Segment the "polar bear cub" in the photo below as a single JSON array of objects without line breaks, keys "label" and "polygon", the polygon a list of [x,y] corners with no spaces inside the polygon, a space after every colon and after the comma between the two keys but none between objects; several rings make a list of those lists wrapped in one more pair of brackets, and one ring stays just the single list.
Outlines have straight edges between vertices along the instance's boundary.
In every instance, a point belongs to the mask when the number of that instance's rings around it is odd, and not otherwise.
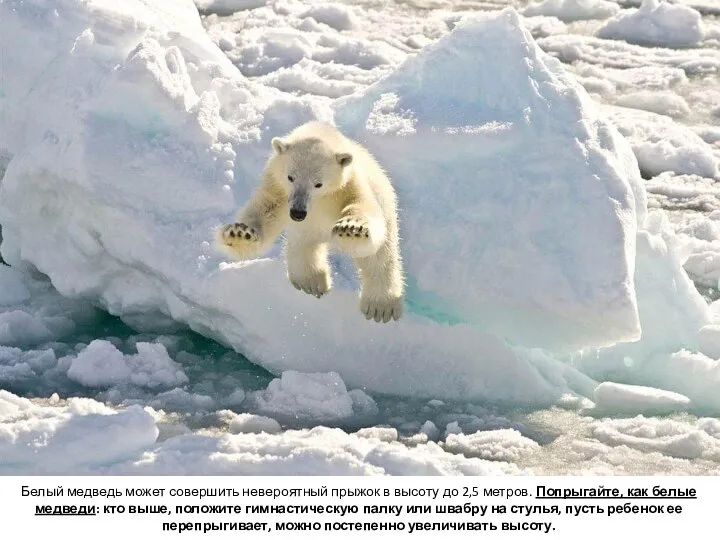
[{"label": "polar bear cub", "polygon": [[331,289],[332,283],[328,255],[329,249],[335,249],[350,255],[361,279],[360,309],[367,319],[382,322],[400,319],[403,309],[404,281],[398,234],[397,197],[389,178],[370,152],[329,124],[310,122],[298,127],[284,137],[272,138],[272,154],[267,163],[260,183],[249,201],[238,213],[236,223],[224,225],[219,229],[217,241],[220,248],[238,260],[258,257],[272,245],[282,232],[287,236],[285,254],[289,280],[295,288],[319,298]]}]

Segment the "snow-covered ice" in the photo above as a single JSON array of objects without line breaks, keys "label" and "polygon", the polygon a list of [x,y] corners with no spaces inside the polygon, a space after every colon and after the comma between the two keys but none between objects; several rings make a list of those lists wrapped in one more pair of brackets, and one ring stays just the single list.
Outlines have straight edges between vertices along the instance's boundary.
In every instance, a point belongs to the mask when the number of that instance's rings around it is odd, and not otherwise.
[{"label": "snow-covered ice", "polygon": [[[482,326],[521,345],[562,349],[633,339],[639,336],[633,286],[635,229],[644,217],[645,200],[632,151],[594,107],[585,93],[552,58],[545,56],[534,44],[515,12],[507,11],[496,17],[458,24],[450,35],[429,46],[365,92],[338,100],[336,119],[344,130],[368,145],[396,180],[403,209],[404,256],[416,294],[408,300],[426,303],[428,310],[445,309],[447,315]],[[563,166],[543,167],[543,156],[559,145],[565,147]],[[577,236],[564,233],[569,227],[577,230]],[[456,234],[471,229],[474,234]]]},{"label": "snow-covered ice", "polygon": [[281,425],[275,419],[267,417],[246,413],[233,415],[228,427],[229,433],[267,433],[271,434],[278,433],[282,431]]},{"label": "snow-covered ice", "polygon": [[129,455],[139,455],[154,444],[158,431],[153,416],[138,406],[132,406],[121,411],[115,411],[96,401],[85,398],[72,398],[62,407],[42,407],[0,389],[0,450],[2,454],[0,469],[3,473],[24,474],[47,474],[60,473],[113,462],[124,459]]},{"label": "snow-covered ice", "polygon": [[538,443],[521,435],[517,430],[503,429],[482,431],[467,435],[460,433],[449,433],[445,441],[444,446],[449,452],[462,454],[468,457],[478,457],[489,460],[506,461],[512,462],[517,460],[525,453],[531,453],[539,448]]},{"label": "snow-covered ice", "polygon": [[553,54],[567,63],[579,62],[619,69],[651,67],[672,67],[681,69],[688,75],[699,76],[706,74],[717,74],[720,69],[720,50],[715,47],[708,47],[688,49],[677,49],[669,47],[646,47],[618,40],[602,39],[598,37],[579,34],[552,34],[538,39],[538,43],[545,51]]},{"label": "snow-covered ice", "polygon": [[707,143],[697,134],[687,127],[674,122],[666,115],[635,109],[616,107],[608,113],[620,131],[631,143],[641,170],[644,175],[651,177],[667,171],[683,174],[695,174],[707,178],[717,178],[720,174],[720,161],[712,146]]},{"label": "snow-covered ice", "polygon": [[615,412],[639,412],[663,414],[669,411],[675,411],[682,410],[690,405],[690,400],[685,396],[674,392],[664,391],[653,388],[607,382],[603,382],[596,387],[594,395],[596,407],[606,413]]},{"label": "snow-covered ice", "polygon": [[620,10],[620,6],[615,2],[604,0],[546,0],[538,2],[532,3],[522,11],[525,16],[534,16],[541,15],[554,17],[567,22],[591,19],[604,19],[617,14]]},{"label": "snow-covered ice", "polygon": [[650,91],[641,91],[626,94],[617,99],[615,103],[616,105],[644,110],[677,118],[687,117],[690,113],[690,109],[684,98],[673,92],[663,91],[656,92]]},{"label": "snow-covered ice", "polygon": [[410,449],[398,442],[385,442],[345,433],[338,429],[318,427],[308,431],[287,431],[280,435],[265,432],[233,434],[183,434],[158,443],[157,413],[135,406],[116,412],[98,402],[83,398],[75,398],[58,407],[44,407],[0,390],[0,472],[7,474],[62,474],[71,471],[78,474],[294,474],[354,475],[371,474],[457,474],[480,475],[519,472],[517,467],[503,463],[491,463],[478,459],[466,459],[446,452],[433,443]]},{"label": "snow-covered ice", "polygon": [[110,342],[102,340],[94,340],[73,359],[68,369],[68,378],[89,387],[106,387],[126,383],[152,388],[169,387],[177,387],[189,381],[181,366],[170,358],[164,346],[160,343],[137,343],[137,354],[125,355]]},{"label": "snow-covered ice", "polygon": [[687,47],[696,46],[701,43],[705,35],[704,25],[700,14],[697,10],[685,5],[672,3],[665,0],[643,0],[642,5],[637,9],[630,9],[618,14],[599,29],[597,33],[598,37],[610,39],[618,39],[631,43],[654,46]]},{"label": "snow-covered ice", "polygon": [[283,372],[281,377],[272,381],[265,390],[257,392],[250,397],[254,410],[279,417],[307,418],[325,423],[348,418],[354,415],[371,414],[377,410],[375,402],[360,389],[348,391],[343,381],[337,373],[301,373],[291,370]]},{"label": "snow-covered ice", "polygon": [[[0,91],[0,252],[9,266],[0,266],[0,474],[717,474],[720,470],[720,363],[720,224],[719,35],[712,4],[645,2],[636,9],[601,0],[495,1],[477,11],[442,1],[418,11],[406,3],[199,0],[61,1],[49,5],[11,0],[0,4],[3,75]],[[357,311],[357,280],[344,258],[333,258],[336,289],[320,302],[298,293],[287,282],[279,244],[262,258],[242,264],[226,261],[211,246],[214,227],[230,219],[255,186],[272,138],[311,118],[333,121],[372,149],[388,169],[400,194],[403,252],[408,272],[407,316],[395,325],[366,324]]]},{"label": "snow-covered ice", "polygon": [[266,0],[194,0],[199,11],[204,14],[227,15],[231,15],[240,11],[256,8],[263,6],[267,3]]},{"label": "snow-covered ice", "polygon": [[645,418],[640,417],[610,421],[594,427],[593,431],[598,440],[612,446],[622,446],[645,451],[662,453],[669,456],[688,459],[704,458],[716,461],[720,455],[720,440],[717,436],[719,426],[717,419],[706,419],[697,422],[693,425],[687,425],[660,418]]}]

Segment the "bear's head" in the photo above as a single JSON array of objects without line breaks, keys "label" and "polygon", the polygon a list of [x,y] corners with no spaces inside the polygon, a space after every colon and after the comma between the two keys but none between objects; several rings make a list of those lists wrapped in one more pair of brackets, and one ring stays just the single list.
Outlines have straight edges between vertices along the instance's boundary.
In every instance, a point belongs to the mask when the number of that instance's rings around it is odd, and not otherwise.
[{"label": "bear's head", "polygon": [[345,182],[346,172],[353,160],[352,153],[334,151],[326,142],[319,138],[308,138],[292,141],[276,137],[271,142],[276,162],[273,168],[279,176],[278,180],[288,195],[290,217],[295,221],[303,221],[311,210],[313,201],[333,193],[342,188]]}]

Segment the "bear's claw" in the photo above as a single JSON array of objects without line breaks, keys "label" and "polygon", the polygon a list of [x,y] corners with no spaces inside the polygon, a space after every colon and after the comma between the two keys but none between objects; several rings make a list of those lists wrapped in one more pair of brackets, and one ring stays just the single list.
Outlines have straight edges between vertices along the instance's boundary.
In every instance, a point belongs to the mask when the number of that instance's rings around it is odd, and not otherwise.
[{"label": "bear's claw", "polygon": [[362,218],[344,217],[337,221],[333,227],[332,234],[339,237],[366,239],[369,237],[369,228],[367,222]]},{"label": "bear's claw", "polygon": [[331,285],[329,273],[318,273],[300,277],[295,276],[291,276],[290,279],[291,284],[298,290],[319,298],[320,298],[331,289]]},{"label": "bear's claw", "polygon": [[254,228],[250,227],[244,223],[234,223],[225,225],[222,229],[222,238],[224,243],[230,247],[234,247],[239,244],[256,242],[259,240],[257,232]]},{"label": "bear's claw", "polygon": [[261,231],[256,227],[252,227],[244,223],[237,223],[226,224],[215,230],[215,242],[217,247],[231,257],[238,260],[247,260],[257,255],[261,248]]},{"label": "bear's claw", "polygon": [[385,323],[389,322],[391,319],[397,321],[402,317],[403,309],[402,298],[393,298],[379,299],[377,298],[369,299],[361,297],[360,308],[366,319]]}]

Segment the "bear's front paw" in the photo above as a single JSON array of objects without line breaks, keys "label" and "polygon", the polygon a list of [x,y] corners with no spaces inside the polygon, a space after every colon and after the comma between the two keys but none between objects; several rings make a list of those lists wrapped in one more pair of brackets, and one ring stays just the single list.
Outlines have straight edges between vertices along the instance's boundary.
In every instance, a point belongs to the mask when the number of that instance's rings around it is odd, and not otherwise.
[{"label": "bear's front paw", "polygon": [[333,236],[354,239],[365,239],[369,238],[370,232],[369,226],[367,220],[363,218],[353,217],[344,217],[337,221],[333,227],[332,232]]},{"label": "bear's front paw", "polygon": [[382,237],[379,233],[377,225],[373,230],[372,224],[364,217],[349,216],[339,219],[334,225],[332,231],[332,242],[336,248],[348,254],[352,257],[367,257],[376,253],[379,248]]},{"label": "bear's front paw", "polygon": [[218,235],[221,246],[234,255],[240,258],[243,258],[254,254],[258,246],[259,240],[258,230],[243,223],[235,223],[225,225],[221,228]]},{"label": "bear's front paw", "polygon": [[223,226],[222,235],[225,243],[231,246],[238,243],[257,242],[258,240],[258,236],[256,230],[243,223],[234,223]]},{"label": "bear's front paw", "polygon": [[383,298],[370,298],[361,296],[360,303],[361,312],[365,315],[366,319],[386,323],[392,319],[397,321],[402,317],[403,309],[403,303],[402,298],[395,298],[391,297]]},{"label": "bear's front paw", "polygon": [[329,272],[314,272],[310,274],[300,276],[296,275],[290,275],[289,278],[292,285],[297,289],[313,296],[320,298],[330,290],[332,286]]}]

